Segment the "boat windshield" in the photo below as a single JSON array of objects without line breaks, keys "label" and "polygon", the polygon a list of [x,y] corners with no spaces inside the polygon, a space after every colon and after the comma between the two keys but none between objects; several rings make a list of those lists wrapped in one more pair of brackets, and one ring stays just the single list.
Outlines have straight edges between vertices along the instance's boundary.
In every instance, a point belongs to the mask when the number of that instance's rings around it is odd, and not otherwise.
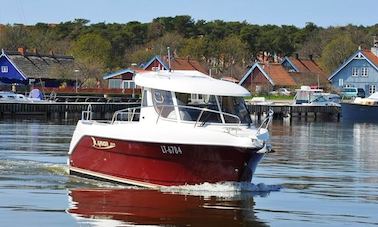
[{"label": "boat windshield", "polygon": [[315,96],[313,97],[311,102],[327,102],[327,101],[324,96]]},{"label": "boat windshield", "polygon": [[[239,123],[239,119],[241,123],[251,123],[251,119],[248,111],[245,105],[244,99],[241,97],[221,96],[207,95],[195,94],[179,93],[175,93],[176,96],[180,119],[186,121],[195,121],[199,120],[203,122],[222,123],[224,120],[224,123]],[[204,109],[208,109],[210,111],[204,111]]]}]

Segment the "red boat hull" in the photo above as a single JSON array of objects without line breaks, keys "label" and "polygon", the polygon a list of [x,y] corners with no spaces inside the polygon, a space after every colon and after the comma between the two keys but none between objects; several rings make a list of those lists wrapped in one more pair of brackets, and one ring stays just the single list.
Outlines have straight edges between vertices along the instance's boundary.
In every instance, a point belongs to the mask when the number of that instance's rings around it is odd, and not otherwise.
[{"label": "red boat hull", "polygon": [[161,186],[167,186],[191,184],[200,184],[206,182],[212,183],[226,181],[251,181],[254,170],[264,154],[260,153],[253,149],[234,147],[202,145],[169,144],[128,141],[88,136],[84,136],[77,144],[70,156],[70,173],[83,175],[98,178],[150,187]]}]

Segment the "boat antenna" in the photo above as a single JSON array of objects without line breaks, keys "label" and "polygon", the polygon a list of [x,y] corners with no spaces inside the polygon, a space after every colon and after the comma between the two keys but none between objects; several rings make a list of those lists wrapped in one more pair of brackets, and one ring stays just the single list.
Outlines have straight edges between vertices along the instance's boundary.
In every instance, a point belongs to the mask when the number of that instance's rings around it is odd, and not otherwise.
[{"label": "boat antenna", "polygon": [[167,47],[168,57],[168,64],[169,72],[171,72],[171,62],[170,51],[170,47]]}]

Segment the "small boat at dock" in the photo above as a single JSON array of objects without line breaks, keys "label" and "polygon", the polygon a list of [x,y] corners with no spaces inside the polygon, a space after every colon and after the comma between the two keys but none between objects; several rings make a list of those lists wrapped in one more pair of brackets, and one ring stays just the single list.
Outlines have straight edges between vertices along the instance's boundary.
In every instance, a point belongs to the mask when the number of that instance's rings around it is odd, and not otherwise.
[{"label": "small boat at dock", "polygon": [[336,94],[326,93],[321,89],[315,89],[308,86],[301,86],[301,88],[296,90],[296,96],[295,94],[293,105],[300,105],[321,106],[333,106],[340,107],[340,96]]},{"label": "small boat at dock", "polygon": [[111,121],[92,120],[90,111],[83,112],[82,120],[78,122],[71,141],[68,161],[70,174],[122,183],[154,188],[165,186],[222,182],[228,181],[251,182],[253,174],[258,164],[265,154],[271,151],[270,137],[268,127],[272,118],[271,112],[259,127],[253,124],[244,102],[244,97],[251,95],[246,89],[234,83],[218,80],[196,71],[156,71],[139,73],[135,77],[135,83],[142,88],[142,99],[140,107],[128,108],[115,112]]},{"label": "small boat at dock", "polygon": [[342,118],[347,121],[360,122],[368,122],[377,123],[378,121],[378,92],[373,93],[373,94],[366,98],[362,98],[358,97],[353,100],[354,101],[349,102],[345,102],[341,103],[342,111]]}]

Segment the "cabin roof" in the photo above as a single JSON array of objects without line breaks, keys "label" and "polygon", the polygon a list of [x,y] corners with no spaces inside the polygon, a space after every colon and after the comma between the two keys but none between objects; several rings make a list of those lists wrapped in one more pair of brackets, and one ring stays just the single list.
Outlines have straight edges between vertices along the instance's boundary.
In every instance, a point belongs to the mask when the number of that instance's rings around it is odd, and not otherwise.
[{"label": "cabin roof", "polygon": [[170,72],[168,71],[156,71],[143,72],[137,73],[135,77],[135,83],[140,86],[144,87],[164,90],[178,92],[186,93],[203,94],[223,96],[248,96],[250,95],[249,91],[237,84],[227,81],[218,80],[204,74],[200,72],[193,70],[175,70]]}]

